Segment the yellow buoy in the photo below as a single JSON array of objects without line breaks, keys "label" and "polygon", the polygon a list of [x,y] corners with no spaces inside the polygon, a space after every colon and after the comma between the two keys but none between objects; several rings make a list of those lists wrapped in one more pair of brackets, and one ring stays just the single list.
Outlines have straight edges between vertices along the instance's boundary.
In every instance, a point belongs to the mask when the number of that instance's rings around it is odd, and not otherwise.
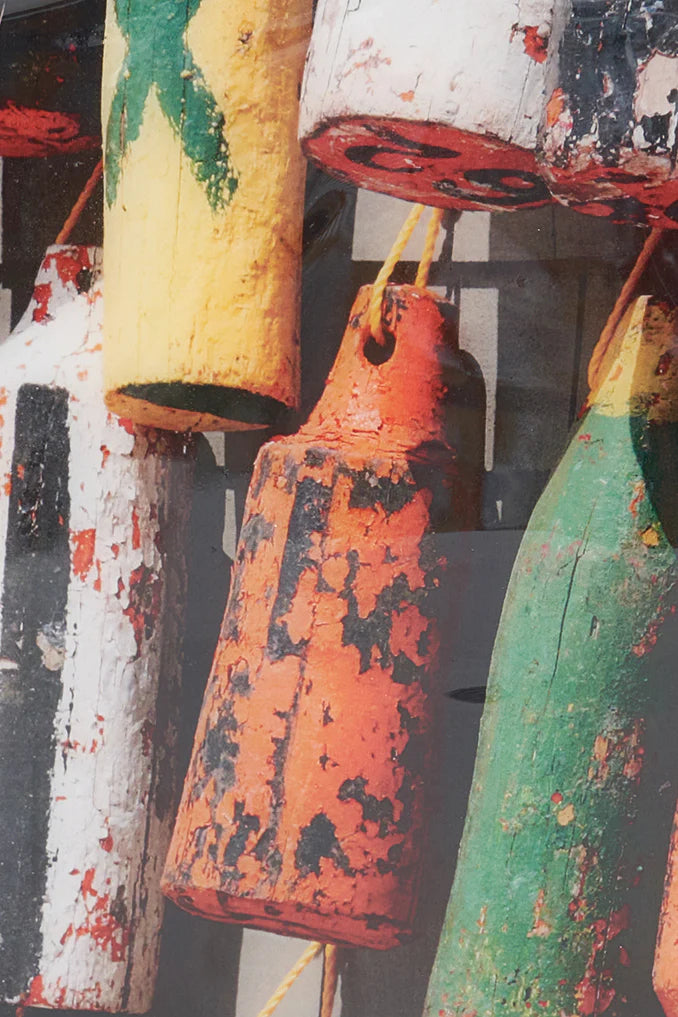
[{"label": "yellow buoy", "polygon": [[311,0],[187,0],[109,0],[103,78],[103,114],[105,138],[105,257],[107,277],[105,320],[105,400],[111,409],[138,422],[173,429],[239,429],[267,425],[282,407],[296,405],[299,381],[298,313],[304,165],[296,140],[298,94],[311,23]]}]

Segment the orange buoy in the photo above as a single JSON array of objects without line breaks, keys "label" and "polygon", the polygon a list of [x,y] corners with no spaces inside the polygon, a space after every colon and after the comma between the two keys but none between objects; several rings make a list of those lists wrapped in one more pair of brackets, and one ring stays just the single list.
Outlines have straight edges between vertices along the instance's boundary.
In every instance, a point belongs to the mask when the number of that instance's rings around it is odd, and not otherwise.
[{"label": "orange buoy", "polygon": [[383,346],[369,334],[369,286],[360,291],[324,395],[300,432],[264,445],[255,464],[230,595],[163,880],[164,892],[183,908],[203,916],[326,941],[385,949],[410,937],[422,860],[422,838],[426,821],[424,782],[432,747],[432,692],[439,644],[433,605],[444,562],[432,550],[430,530],[448,517],[452,494],[457,528],[474,526],[476,488],[461,479],[466,468],[453,449],[454,428],[465,427],[464,393],[479,382],[457,349],[457,310],[424,291],[406,286],[386,288]]}]

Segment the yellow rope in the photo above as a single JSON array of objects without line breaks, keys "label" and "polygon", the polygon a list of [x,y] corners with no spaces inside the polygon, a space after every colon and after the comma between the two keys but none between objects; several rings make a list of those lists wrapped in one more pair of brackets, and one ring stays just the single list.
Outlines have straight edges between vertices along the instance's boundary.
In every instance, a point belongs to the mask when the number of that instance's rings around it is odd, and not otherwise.
[{"label": "yellow rope", "polygon": [[623,317],[629,302],[638,283],[663,234],[663,230],[655,227],[647,236],[644,245],[632,270],[622,289],[591,356],[588,371],[588,382],[592,391],[600,380],[602,365],[615,333]]},{"label": "yellow rope", "polygon": [[416,288],[426,289],[428,282],[428,276],[433,261],[436,243],[441,226],[444,213],[444,210],[440,208],[435,208],[429,221],[425,243],[414,284]]},{"label": "yellow rope", "polygon": [[369,311],[369,319],[372,336],[383,346],[386,342],[382,329],[382,304],[384,292],[389,278],[401,256],[424,209],[424,205],[416,204],[412,208],[395,241],[392,248],[373,285]]},{"label": "yellow rope", "polygon": [[293,967],[288,973],[260,1012],[256,1017],[269,1017],[280,1003],[294,982],[308,965],[323,949],[323,944],[319,942],[312,942]]},{"label": "yellow rope", "polygon": [[324,966],[320,1017],[332,1017],[332,1014],[338,981],[338,948],[330,944],[326,944],[324,954]]}]

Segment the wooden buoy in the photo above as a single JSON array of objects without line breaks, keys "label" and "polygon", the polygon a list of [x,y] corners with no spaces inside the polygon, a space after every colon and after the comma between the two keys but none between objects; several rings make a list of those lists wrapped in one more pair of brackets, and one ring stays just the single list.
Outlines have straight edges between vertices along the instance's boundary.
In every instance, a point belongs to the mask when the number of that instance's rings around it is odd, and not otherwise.
[{"label": "wooden buoy", "polygon": [[653,974],[653,985],[664,1011],[665,1017],[678,1017],[678,810],[677,808],[671,839],[666,876],[665,892],[660,917]]},{"label": "wooden buoy", "polygon": [[103,88],[105,135],[105,249],[108,297],[105,312],[105,388],[108,407],[143,424],[179,429],[232,429],[268,425],[282,408],[296,405],[299,384],[298,323],[304,168],[296,137],[298,94],[311,20],[311,0],[238,0],[225,5],[219,0],[194,0],[188,5],[108,0]]},{"label": "wooden buoy", "polygon": [[426,1017],[497,1017],[506,1013],[634,1017],[649,1010],[629,999],[643,982],[649,997],[651,958],[644,924],[648,894],[661,895],[662,864],[653,887],[651,858],[666,852],[657,821],[643,822],[643,810],[650,801],[670,826],[673,803],[659,796],[655,732],[663,715],[675,716],[675,680],[666,661],[675,659],[675,641],[657,664],[665,639],[676,640],[677,583],[675,487],[663,491],[663,470],[675,457],[678,413],[678,312],[644,296],[626,314],[589,410],[532,515],[514,567],[495,644],[470,803],[447,916],[428,992]]},{"label": "wooden buoy", "polygon": [[425,292],[407,286],[387,288],[385,306],[386,348],[369,335],[369,286],[360,291],[324,395],[299,433],[267,443],[258,456],[250,488],[230,596],[163,880],[164,891],[178,904],[196,914],[299,936],[378,948],[392,947],[409,938],[420,876],[425,812],[422,784],[432,749],[432,687],[438,644],[434,607],[442,562],[432,553],[427,531],[448,517],[451,496],[459,525],[473,526],[477,508],[457,480],[453,433],[461,417],[454,399],[477,380],[465,373],[457,345],[456,311]]},{"label": "wooden buoy", "polygon": [[658,4],[648,0],[610,0],[604,4],[573,4],[570,9],[542,125],[539,157],[548,185],[555,197],[576,210],[620,222],[674,228],[678,225],[678,173],[675,166],[678,147],[678,40],[675,33],[676,3]]},{"label": "wooden buoy", "polygon": [[552,200],[537,170],[534,152],[545,93],[546,74],[562,14],[563,0],[534,0],[516,5],[494,0],[476,4],[445,0],[417,3],[393,0],[385,17],[381,0],[319,0],[304,79],[299,133],[305,153],[332,174],[367,188],[429,205],[497,210],[534,207]]},{"label": "wooden buoy", "polygon": [[178,789],[173,750],[181,664],[181,621],[185,591],[184,538],[190,505],[193,456],[184,436],[137,429],[107,412],[102,397],[100,254],[92,247],[51,247],[39,272],[32,301],[19,326],[0,347],[0,781],[0,999],[34,1006],[140,1012],[150,1007],[157,961],[162,903],[159,881]]}]

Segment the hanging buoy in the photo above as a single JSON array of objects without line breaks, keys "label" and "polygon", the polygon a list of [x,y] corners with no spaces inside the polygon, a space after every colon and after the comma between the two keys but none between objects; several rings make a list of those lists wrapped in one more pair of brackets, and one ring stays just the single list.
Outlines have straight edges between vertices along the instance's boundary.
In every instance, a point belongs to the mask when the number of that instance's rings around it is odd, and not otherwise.
[{"label": "hanging buoy", "polygon": [[108,297],[105,312],[105,387],[108,407],[143,424],[178,429],[234,429],[269,425],[283,407],[296,405],[299,385],[298,314],[304,179],[304,162],[296,140],[298,94],[311,20],[311,0],[268,0],[264,2],[200,0],[189,5],[136,2],[123,4],[109,0],[104,64],[103,101],[105,132],[105,250]]},{"label": "hanging buoy", "polygon": [[678,224],[678,173],[675,166],[678,147],[678,42],[675,31],[676,3],[657,4],[649,0],[609,0],[604,5],[575,5],[570,9],[541,130],[539,159],[552,195],[578,211],[610,219],[615,222],[675,228]]},{"label": "hanging buoy", "polygon": [[37,277],[33,298],[21,323],[0,348],[0,818],[0,999],[32,1006],[142,1012],[151,1006],[162,911],[159,879],[178,790],[173,749],[180,683],[181,623],[185,586],[184,540],[190,505],[193,456],[184,436],[140,430],[108,413],[103,403],[101,338],[102,292],[99,251],[86,247],[50,247]]},{"label": "hanging buoy", "polygon": [[514,567],[495,644],[470,803],[447,916],[424,1010],[429,1017],[498,1017],[508,1012],[589,1017],[604,1014],[635,1016],[650,1011],[631,997],[635,988],[650,997],[651,952],[647,948],[648,899],[660,898],[663,873],[651,860],[665,851],[661,826],[671,825],[672,802],[660,798],[662,780],[656,760],[657,726],[663,715],[675,726],[675,682],[672,668],[677,630],[678,577],[675,487],[664,491],[662,469],[675,458],[678,411],[677,312],[645,296],[635,303],[622,322],[588,411],[532,516]]},{"label": "hanging buoy", "polygon": [[230,596],[163,880],[164,890],[176,903],[196,914],[325,941],[388,948],[410,937],[422,859],[422,836],[426,824],[423,787],[432,741],[433,681],[439,644],[433,610],[442,562],[432,552],[427,532],[448,516],[451,495],[458,519],[470,512],[466,487],[457,483],[453,432],[460,422],[454,394],[477,381],[463,370],[454,308],[419,289],[405,286],[386,289],[383,347],[369,333],[369,288],[361,289],[325,392],[306,425],[295,435],[266,444],[258,456],[249,493]]},{"label": "hanging buoy", "polygon": [[418,3],[396,0],[389,5],[387,18],[380,0],[319,0],[303,84],[300,131],[304,152],[332,174],[360,186],[429,205],[460,208],[489,208],[495,210],[536,207],[552,200],[535,164],[535,145],[545,94],[547,72],[561,19],[562,0],[534,0],[516,5],[494,0],[476,4],[448,0]]}]

